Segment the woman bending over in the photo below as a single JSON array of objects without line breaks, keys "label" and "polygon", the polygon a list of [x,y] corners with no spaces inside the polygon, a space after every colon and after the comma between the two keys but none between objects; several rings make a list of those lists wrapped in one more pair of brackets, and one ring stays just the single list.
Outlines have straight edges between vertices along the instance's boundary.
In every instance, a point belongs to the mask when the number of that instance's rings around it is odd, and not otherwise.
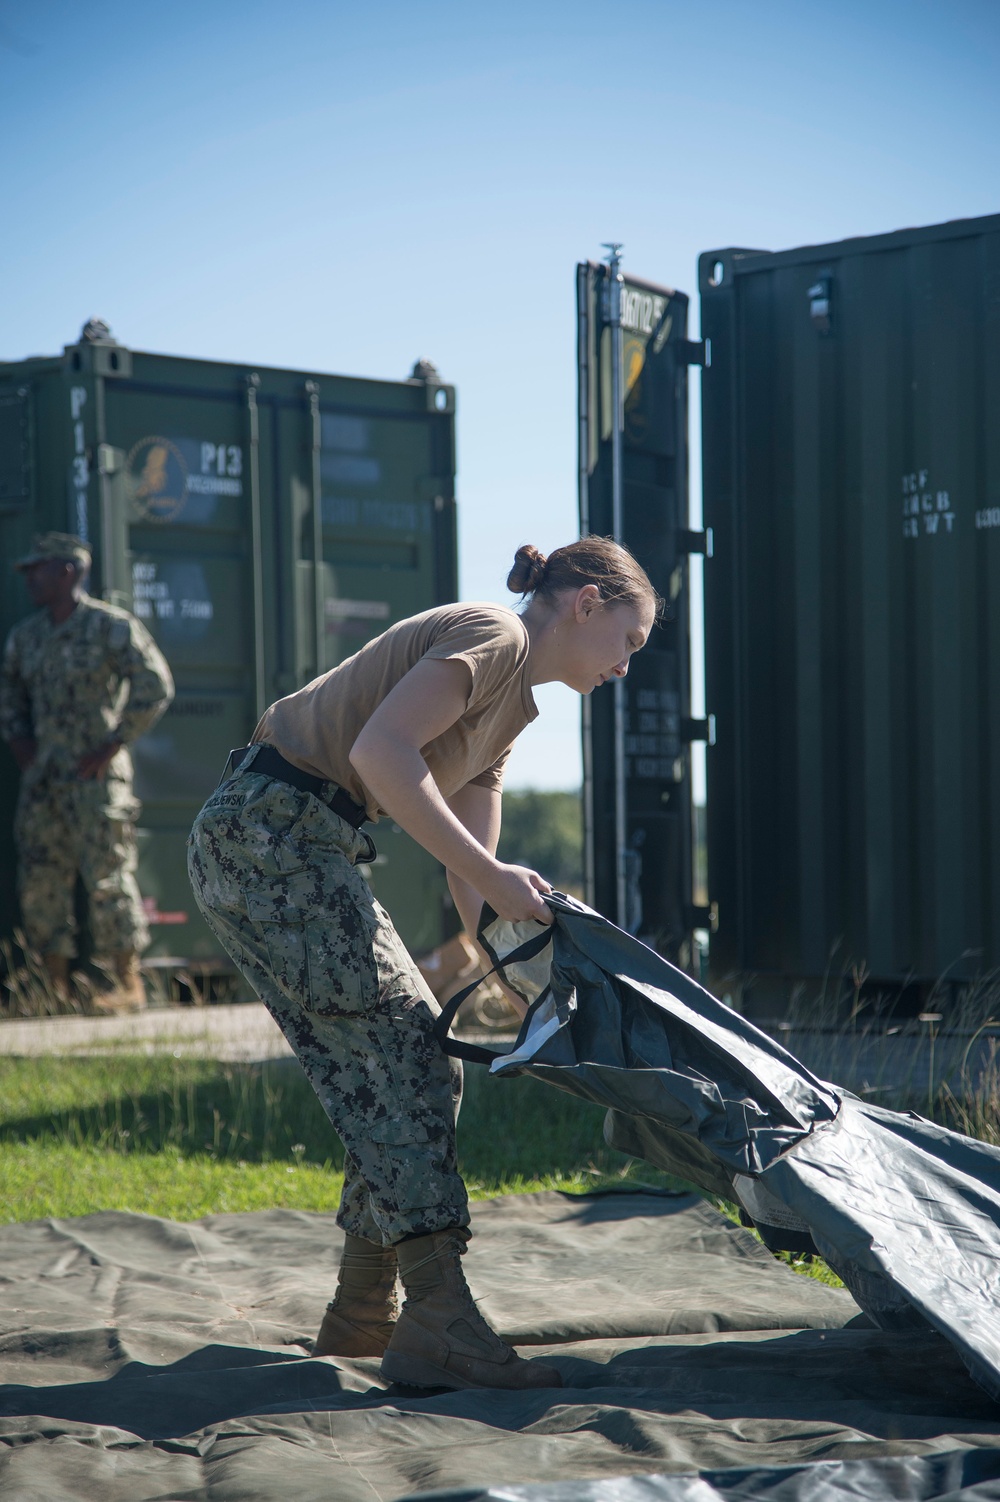
[{"label": "woman bending over", "polygon": [[[528,601],[521,614],[493,604],[447,604],[395,624],[349,659],[267,709],[235,773],[212,794],[195,822],[189,844],[189,872],[198,904],[217,937],[280,1025],[345,1147],[345,1180],[337,1219],[346,1236],[338,1286],[315,1345],[316,1355],[381,1356],[384,1378],[423,1386],[520,1388],[560,1384],[554,1368],[523,1360],[491,1329],[470,1296],[459,1261],[470,1233],[467,1194],[456,1164],[455,1125],[462,1085],[460,1065],[447,1059],[431,1031],[440,1008],[356,865],[372,860],[375,850],[364,826],[388,815],[444,865],[458,912],[473,935],[484,900],[504,919],[551,921],[547,882],[535,871],[496,860],[503,768],[516,735],[537,715],[533,687],[557,680],[584,694],[627,672],[630,656],[645,644],[659,609],[658,595],[632,555],[608,538],[588,537],[545,556],[529,545],[519,548],[507,585]],[[406,1296],[401,1313],[395,1304],[397,1272]]]}]

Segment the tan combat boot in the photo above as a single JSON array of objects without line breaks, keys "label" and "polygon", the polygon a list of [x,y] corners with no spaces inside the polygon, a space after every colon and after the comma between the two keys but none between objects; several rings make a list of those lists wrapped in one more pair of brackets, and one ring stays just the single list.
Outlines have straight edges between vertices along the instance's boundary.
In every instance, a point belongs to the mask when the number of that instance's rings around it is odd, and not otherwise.
[{"label": "tan combat boot", "polygon": [[401,1242],[395,1246],[406,1299],[381,1365],[381,1375],[388,1381],[423,1387],[524,1389],[562,1386],[559,1371],[541,1363],[522,1360],[491,1327],[478,1310],[465,1280],[460,1260],[468,1233],[458,1227]]},{"label": "tan combat boot", "polygon": [[313,1356],[381,1357],[386,1350],[398,1312],[396,1292],[397,1262],[395,1247],[381,1247],[352,1235],[346,1235],[336,1293],[325,1314],[313,1350]]},{"label": "tan combat boot", "polygon": [[147,1008],[147,998],[141,975],[139,956],[133,951],[120,951],[113,955],[110,969],[115,982],[108,991],[95,990],[92,1000],[95,1011],[103,1015],[117,1015],[137,1012]]},{"label": "tan combat boot", "polygon": [[62,1004],[70,1004],[70,962],[67,956],[54,953],[46,953],[42,958],[50,987],[55,998]]}]

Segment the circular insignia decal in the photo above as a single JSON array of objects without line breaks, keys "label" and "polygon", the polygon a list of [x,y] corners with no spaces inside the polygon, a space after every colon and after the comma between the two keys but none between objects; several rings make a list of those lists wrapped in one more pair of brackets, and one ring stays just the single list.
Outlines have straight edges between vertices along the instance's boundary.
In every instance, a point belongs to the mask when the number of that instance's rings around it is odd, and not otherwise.
[{"label": "circular insignia decal", "polygon": [[125,480],[128,496],[135,514],[155,521],[168,521],[174,519],[184,506],[188,493],[188,469],[180,450],[171,440],[161,436],[149,436],[136,443],[128,454],[125,467]]}]

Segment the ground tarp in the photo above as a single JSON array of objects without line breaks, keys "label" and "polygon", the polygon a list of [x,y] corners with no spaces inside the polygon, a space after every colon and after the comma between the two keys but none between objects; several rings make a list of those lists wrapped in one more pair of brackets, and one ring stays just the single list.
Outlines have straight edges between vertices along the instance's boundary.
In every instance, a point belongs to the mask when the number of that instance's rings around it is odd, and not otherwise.
[{"label": "ground tarp", "polygon": [[0,1227],[0,1497],[16,1502],[240,1502],[284,1496],[297,1502],[374,1502],[459,1489],[458,1496],[648,1502],[769,1495],[784,1502],[833,1502],[839,1489],[924,1502],[943,1495],[1000,1496],[988,1480],[1000,1471],[1000,1409],[971,1381],[951,1347],[930,1329],[886,1333],[871,1326],[847,1294],[792,1273],[743,1232],[693,1196],[627,1193],[579,1197],[547,1193],[476,1204],[467,1274],[488,1315],[523,1351],[559,1367],[565,1387],[527,1393],[428,1393],[383,1387],[374,1362],[309,1358],[308,1346],[332,1287],[341,1241],[331,1216],[282,1211],[212,1217],[187,1225],[118,1212]]}]

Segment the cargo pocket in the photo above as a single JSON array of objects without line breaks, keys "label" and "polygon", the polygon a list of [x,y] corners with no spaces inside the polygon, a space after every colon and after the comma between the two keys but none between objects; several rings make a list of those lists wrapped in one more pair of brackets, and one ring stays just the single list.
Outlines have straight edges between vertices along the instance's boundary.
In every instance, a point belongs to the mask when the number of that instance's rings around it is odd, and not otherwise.
[{"label": "cargo pocket", "polygon": [[381,1160],[384,1180],[392,1189],[396,1210],[403,1212],[429,1208],[441,1202],[441,1160],[447,1145],[444,1141],[435,1144],[426,1126],[411,1120],[388,1119],[376,1122],[370,1127],[370,1138]]},{"label": "cargo pocket", "polygon": [[283,996],[306,1011],[325,1016],[355,1015],[369,1011],[378,999],[378,976],[372,947],[374,935],[373,919],[353,902],[348,891],[316,892],[322,879],[315,873],[303,873],[302,878],[266,883],[243,889],[248,916],[260,935],[274,983]]}]

